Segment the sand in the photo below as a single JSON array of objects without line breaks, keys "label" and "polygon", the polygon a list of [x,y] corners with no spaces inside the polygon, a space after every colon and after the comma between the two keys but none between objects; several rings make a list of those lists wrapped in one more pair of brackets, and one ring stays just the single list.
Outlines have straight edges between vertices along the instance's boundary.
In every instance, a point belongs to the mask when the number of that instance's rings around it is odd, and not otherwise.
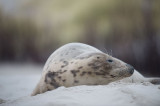
[{"label": "sand", "polygon": [[144,83],[130,83],[114,82],[107,85],[89,86],[85,85],[72,87],[67,88],[63,86],[51,91],[46,92],[42,94],[39,94],[35,96],[30,96],[31,93],[38,82],[40,78],[43,66],[38,65],[34,64],[17,64],[1,63],[0,66],[0,106],[160,106],[160,85],[154,85],[148,82]]}]

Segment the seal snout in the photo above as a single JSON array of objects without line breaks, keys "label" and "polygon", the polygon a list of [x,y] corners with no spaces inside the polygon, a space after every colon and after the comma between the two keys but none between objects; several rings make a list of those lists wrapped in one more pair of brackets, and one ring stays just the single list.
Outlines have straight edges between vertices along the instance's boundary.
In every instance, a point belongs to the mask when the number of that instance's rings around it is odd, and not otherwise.
[{"label": "seal snout", "polygon": [[134,72],[134,67],[128,64],[125,65],[127,66],[130,73],[131,74],[135,73]]}]

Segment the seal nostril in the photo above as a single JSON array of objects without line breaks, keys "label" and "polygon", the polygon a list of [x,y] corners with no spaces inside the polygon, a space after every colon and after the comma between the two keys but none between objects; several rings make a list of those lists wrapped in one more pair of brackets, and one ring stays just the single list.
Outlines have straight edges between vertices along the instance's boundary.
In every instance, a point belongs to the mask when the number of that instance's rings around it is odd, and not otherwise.
[{"label": "seal nostril", "polygon": [[135,73],[134,72],[134,67],[128,64],[125,65],[128,67],[128,68],[131,74]]},{"label": "seal nostril", "polygon": [[130,70],[130,73],[133,74],[134,72],[134,68]]}]

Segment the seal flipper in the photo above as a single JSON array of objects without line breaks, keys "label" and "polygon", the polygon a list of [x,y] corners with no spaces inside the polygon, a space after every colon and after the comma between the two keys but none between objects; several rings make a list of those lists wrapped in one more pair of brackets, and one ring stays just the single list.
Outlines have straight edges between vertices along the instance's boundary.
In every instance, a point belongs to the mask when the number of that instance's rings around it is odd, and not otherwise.
[{"label": "seal flipper", "polygon": [[46,84],[44,83],[43,78],[42,78],[36,86],[31,95],[32,96],[34,96],[38,94],[46,92],[47,90]]},{"label": "seal flipper", "polygon": [[33,91],[31,95],[32,96],[34,96],[40,93],[40,91],[39,82],[36,87]]},{"label": "seal flipper", "polygon": [[158,85],[160,84],[160,78],[147,78],[145,79],[153,84]]}]

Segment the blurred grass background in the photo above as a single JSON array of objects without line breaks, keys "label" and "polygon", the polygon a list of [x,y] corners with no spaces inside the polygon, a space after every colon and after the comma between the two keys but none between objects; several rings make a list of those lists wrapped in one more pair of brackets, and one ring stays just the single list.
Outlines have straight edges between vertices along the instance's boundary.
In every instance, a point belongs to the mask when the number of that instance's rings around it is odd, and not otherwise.
[{"label": "blurred grass background", "polygon": [[96,47],[105,52],[112,52],[113,56],[133,65],[134,67],[142,73],[148,76],[149,75],[160,76],[160,0],[94,0],[0,0],[0,62],[33,62],[37,63],[44,64],[47,59],[51,53],[59,47],[67,43],[72,42],[80,42],[89,44]]}]

